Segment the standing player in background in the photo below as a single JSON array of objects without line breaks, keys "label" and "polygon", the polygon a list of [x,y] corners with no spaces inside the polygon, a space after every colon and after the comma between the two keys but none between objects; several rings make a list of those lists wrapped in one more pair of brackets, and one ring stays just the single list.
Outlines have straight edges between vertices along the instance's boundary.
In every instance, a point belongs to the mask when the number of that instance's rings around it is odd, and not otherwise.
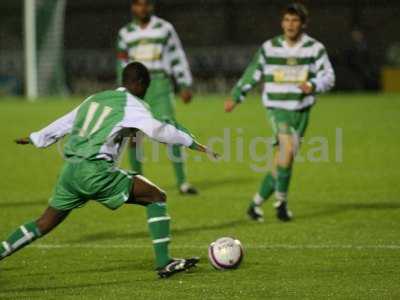
[{"label": "standing player in background", "polygon": [[[175,123],[174,91],[173,78],[176,83],[182,99],[184,103],[189,103],[193,97],[190,88],[192,84],[192,75],[179,38],[173,26],[168,22],[152,14],[154,7],[152,0],[133,0],[131,8],[134,20],[119,31],[117,43],[117,71],[119,82],[121,71],[126,64],[133,61],[141,62],[150,70],[152,81],[145,98],[150,107],[153,114],[158,118],[170,123]],[[183,194],[197,194],[197,190],[188,183],[180,145],[174,145],[169,148],[169,154],[174,166],[179,191]],[[140,136],[131,141],[131,148],[129,152],[131,164],[134,170],[142,174],[141,155],[142,157],[141,141]]]},{"label": "standing player in background", "polygon": [[146,207],[149,229],[153,242],[156,260],[156,265],[159,276],[165,278],[193,267],[198,263],[199,259],[195,257],[187,259],[174,259],[170,257],[168,247],[170,240],[170,218],[167,213],[165,192],[145,178],[134,173],[128,173],[116,167],[116,163],[123,147],[124,138],[134,135],[139,130],[158,142],[182,145],[201,152],[209,152],[207,148],[196,142],[188,131],[163,122],[155,118],[141,99],[145,94],[150,82],[150,75],[145,66],[139,63],[130,63],[123,71],[122,86],[116,90],[100,92],[87,98],[80,106],[43,129],[33,133],[27,138],[17,139],[17,143],[23,145],[33,144],[36,148],[45,148],[55,143],[66,135],[70,134],[64,150],[65,162],[56,185],[48,207],[40,218],[19,227],[4,241],[0,245],[0,261],[52,231],[75,209],[82,207],[90,200],[94,200],[108,208],[114,210],[128,204],[138,204]]},{"label": "standing player in background", "polygon": [[333,88],[335,81],[335,75],[324,46],[319,42],[305,33],[308,20],[308,11],[302,4],[292,4],[284,9],[282,17],[283,35],[274,38],[265,42],[257,53],[242,77],[233,90],[232,98],[225,101],[225,111],[230,112],[245,99],[246,94],[260,81],[264,81],[263,102],[268,110],[268,114],[276,139],[275,153],[272,171],[267,174],[262,183],[259,191],[254,197],[249,206],[248,213],[251,219],[263,222],[263,212],[260,206],[275,192],[277,216],[281,221],[291,221],[292,215],[287,206],[289,185],[291,178],[294,158],[307,128],[311,108],[315,102],[316,94],[326,92]]}]

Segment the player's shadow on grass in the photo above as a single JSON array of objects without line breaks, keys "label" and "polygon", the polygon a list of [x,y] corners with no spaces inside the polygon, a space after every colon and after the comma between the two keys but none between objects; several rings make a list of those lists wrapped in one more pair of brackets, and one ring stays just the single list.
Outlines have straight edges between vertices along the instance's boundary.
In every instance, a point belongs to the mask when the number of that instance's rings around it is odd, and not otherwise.
[{"label": "player's shadow on grass", "polygon": [[20,201],[16,201],[0,202],[0,208],[7,208],[24,207],[37,206],[41,206],[45,207],[47,203],[46,202],[45,200],[36,200],[38,201],[26,202]]},{"label": "player's shadow on grass", "polygon": [[[236,226],[250,224],[246,219],[237,220],[223,223],[213,224],[201,225],[190,227],[180,228],[176,228],[171,231],[174,236],[181,236],[190,235],[198,232],[211,231],[215,230],[231,228]],[[121,239],[143,239],[149,237],[149,231],[126,233],[117,233],[113,231],[107,231],[109,232],[104,232],[88,235],[83,236],[75,242],[89,242],[106,240]]]},{"label": "player's shadow on grass", "polygon": [[297,215],[296,219],[302,219],[316,218],[335,215],[343,213],[349,211],[378,211],[387,210],[400,209],[400,202],[384,202],[362,203],[356,203],[343,203],[339,204],[331,205],[327,207],[325,205],[324,210],[308,213],[301,215]]},{"label": "player's shadow on grass", "polygon": [[[138,271],[148,271],[152,267],[154,262],[150,258],[149,260],[143,259],[139,260],[125,259],[107,259],[107,263],[102,266],[98,266],[95,268],[83,268],[71,270],[72,269],[63,269],[52,271],[52,274],[58,276],[74,274],[92,274],[97,273],[101,276],[103,276],[102,273],[121,272],[128,272],[133,270],[137,272]],[[46,272],[32,272],[34,273],[20,274],[19,277],[22,278],[32,278],[36,279],[40,277],[48,277],[50,273]],[[80,264],[79,267],[84,267],[84,264]]]},{"label": "player's shadow on grass", "polygon": [[[252,178],[248,176],[246,177],[242,177],[222,178],[215,178],[212,180],[208,179],[202,180],[204,181],[198,180],[193,182],[193,184],[201,191],[199,192],[206,190],[211,190],[215,188],[220,188],[224,186],[233,186],[235,187],[243,185],[250,183],[254,183],[256,186],[258,183],[257,179]],[[176,188],[175,185],[173,186],[166,186],[167,189],[171,189],[171,190]]]},{"label": "player's shadow on grass", "polygon": [[[47,291],[66,290],[69,292],[74,289],[91,288],[98,289],[99,287],[110,286],[127,285],[131,285],[135,280],[133,279],[128,281],[127,280],[123,281],[119,280],[114,282],[103,282],[99,281],[98,283],[74,284],[63,286],[50,286],[44,285],[40,287],[35,284],[35,286],[31,286],[1,290],[0,293],[19,293],[24,292],[28,293],[37,292],[42,292],[45,290]],[[1,299],[7,299],[8,297],[0,294]],[[15,295],[11,296],[10,295],[9,299],[15,299]],[[30,298],[33,298],[33,295],[29,295]],[[26,296],[18,296],[23,298]],[[77,293],[76,296],[80,296]]]}]

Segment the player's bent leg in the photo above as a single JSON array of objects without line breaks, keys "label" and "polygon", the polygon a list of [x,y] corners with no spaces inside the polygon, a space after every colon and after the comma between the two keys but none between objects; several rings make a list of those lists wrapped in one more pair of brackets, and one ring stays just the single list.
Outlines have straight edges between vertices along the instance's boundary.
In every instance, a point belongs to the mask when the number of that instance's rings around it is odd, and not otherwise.
[{"label": "player's bent leg", "polygon": [[292,218],[292,214],[287,208],[287,198],[292,172],[292,167],[294,159],[297,146],[297,136],[293,134],[278,134],[279,142],[279,154],[276,171],[276,177],[275,196],[277,201],[275,205],[277,212],[277,217],[282,221],[290,221]]},{"label": "player's bent leg", "polygon": [[160,188],[149,180],[143,176],[137,175],[134,180],[134,184],[130,195],[130,199],[126,202],[129,204],[137,204],[145,206],[155,203],[160,202],[167,202],[167,196],[165,192]]},{"label": "player's bent leg", "polygon": [[137,135],[137,136],[129,140],[129,149],[128,153],[129,159],[132,169],[136,172],[140,174],[143,174],[142,158],[143,158],[143,148],[141,144],[141,137]]},{"label": "player's bent leg", "polygon": [[199,260],[198,258],[185,259],[173,259],[169,254],[168,246],[170,242],[170,218],[167,212],[167,207],[166,203],[167,199],[165,192],[150,181],[142,176],[136,176],[135,179],[131,197],[126,203],[138,204],[146,206],[149,229],[153,244],[155,254],[157,271],[160,277],[165,278],[193,267],[197,264]]},{"label": "player's bent leg", "polygon": [[168,148],[169,156],[171,161],[172,161],[176,177],[177,183],[178,188],[180,188],[182,184],[186,182],[187,179],[186,174],[185,166],[183,160],[182,150],[180,146],[178,145],[169,145]]},{"label": "player's bent leg", "polygon": [[170,241],[170,218],[167,213],[167,208],[166,204],[167,198],[165,192],[150,181],[142,176],[141,175],[135,177],[133,188],[130,199],[126,202],[132,204],[137,204],[145,206],[147,211],[148,225],[153,244],[156,260],[156,268],[159,269],[168,264],[172,259],[169,254],[168,245]]},{"label": "player's bent leg", "polygon": [[33,221],[22,225],[17,229],[4,241],[0,245],[0,260],[20,250],[34,241],[48,233],[53,229],[65,219],[69,212],[65,212],[59,211],[53,208],[49,207],[37,221]]},{"label": "player's bent leg", "polygon": [[168,149],[170,159],[172,162],[174,169],[177,181],[177,185],[179,192],[183,195],[197,195],[198,193],[197,189],[190,184],[187,180],[186,169],[182,151],[182,147],[178,145],[171,145]]},{"label": "player's bent leg", "polygon": [[278,137],[279,142],[278,149],[279,153],[278,162],[278,167],[284,167],[288,168],[292,165],[294,157],[296,145],[296,142],[297,136],[296,136],[292,134],[279,134]]},{"label": "player's bent leg", "polygon": [[278,200],[286,201],[287,194],[289,187],[291,177],[293,160],[294,160],[295,146],[295,141],[292,135],[286,134],[279,134],[279,145],[278,152],[279,152],[277,165],[276,172],[276,193]]},{"label": "player's bent leg", "polygon": [[70,211],[63,211],[50,207],[48,207],[42,215],[36,222],[37,226],[43,236],[47,234],[57,227],[61,222],[65,220],[65,218],[69,215]]},{"label": "player's bent leg", "polygon": [[273,161],[272,170],[266,174],[262,182],[258,192],[254,196],[248,208],[247,213],[251,220],[259,222],[264,222],[264,213],[262,209],[262,205],[274,194],[276,185],[276,171],[279,158],[279,151],[275,150]]}]

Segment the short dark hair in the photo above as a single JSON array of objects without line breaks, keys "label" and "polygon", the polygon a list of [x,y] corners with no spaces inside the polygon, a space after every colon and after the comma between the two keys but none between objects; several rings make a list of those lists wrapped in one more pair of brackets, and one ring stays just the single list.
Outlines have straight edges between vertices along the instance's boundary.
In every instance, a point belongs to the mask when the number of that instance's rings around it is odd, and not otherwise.
[{"label": "short dark hair", "polygon": [[[145,1],[149,4],[154,4],[154,0],[147,0]],[[131,4],[135,4],[139,1],[141,0],[131,0]]]},{"label": "short dark hair", "polygon": [[132,62],[127,65],[124,69],[122,75],[122,81],[123,85],[127,85],[136,82],[138,82],[144,85],[149,85],[150,81],[150,74],[146,66],[139,62]]},{"label": "short dark hair", "polygon": [[305,5],[304,5],[300,3],[292,3],[285,7],[282,12],[282,16],[286,15],[287,14],[295,15],[299,16],[303,24],[307,24],[309,20],[309,14],[308,10]]}]

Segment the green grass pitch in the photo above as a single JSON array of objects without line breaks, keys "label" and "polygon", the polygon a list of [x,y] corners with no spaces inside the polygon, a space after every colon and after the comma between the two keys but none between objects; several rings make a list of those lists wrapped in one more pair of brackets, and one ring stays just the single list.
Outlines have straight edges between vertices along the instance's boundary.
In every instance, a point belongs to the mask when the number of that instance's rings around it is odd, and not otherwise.
[{"label": "green grass pitch", "polygon": [[[153,270],[153,254],[147,230],[144,210],[140,207],[124,207],[114,213],[93,202],[73,212],[63,224],[48,236],[0,263],[0,299],[259,299],[278,298],[319,299],[393,299],[400,298],[400,151],[400,95],[360,95],[339,94],[322,97],[312,113],[310,127],[300,156],[318,156],[317,146],[322,137],[329,143],[320,162],[297,162],[289,199],[296,219],[290,224],[281,224],[275,219],[271,201],[265,205],[266,224],[256,224],[249,221],[244,213],[250,199],[258,188],[263,173],[257,173],[252,169],[265,165],[265,161],[251,161],[248,145],[258,136],[271,136],[271,130],[260,102],[253,96],[232,115],[222,113],[222,96],[199,97],[191,106],[177,105],[178,119],[202,141],[224,134],[224,128],[230,128],[233,161],[212,162],[191,152],[188,157],[190,180],[201,190],[201,195],[194,198],[181,197],[176,190],[172,168],[162,153],[160,162],[145,164],[145,175],[168,191],[173,238],[172,253],[178,257],[200,255],[203,261],[194,272],[178,275],[168,280],[158,280]],[[0,130],[1,134],[0,161],[0,240],[4,238],[17,226],[38,216],[44,209],[62,163],[57,146],[44,150],[13,145],[13,139],[38,129],[69,110],[80,101],[52,101],[44,99],[34,104],[16,100],[0,101]],[[221,236],[234,236],[241,240],[246,250],[244,262],[239,271],[217,272],[207,262],[207,245]],[[237,159],[236,145],[242,139],[245,146],[242,161]],[[342,130],[342,152],[335,150],[341,143],[336,136],[337,127]],[[264,147],[261,143],[255,151],[261,156]],[[222,151],[222,144],[217,144],[218,151]],[[127,168],[126,158],[121,164]]]}]

